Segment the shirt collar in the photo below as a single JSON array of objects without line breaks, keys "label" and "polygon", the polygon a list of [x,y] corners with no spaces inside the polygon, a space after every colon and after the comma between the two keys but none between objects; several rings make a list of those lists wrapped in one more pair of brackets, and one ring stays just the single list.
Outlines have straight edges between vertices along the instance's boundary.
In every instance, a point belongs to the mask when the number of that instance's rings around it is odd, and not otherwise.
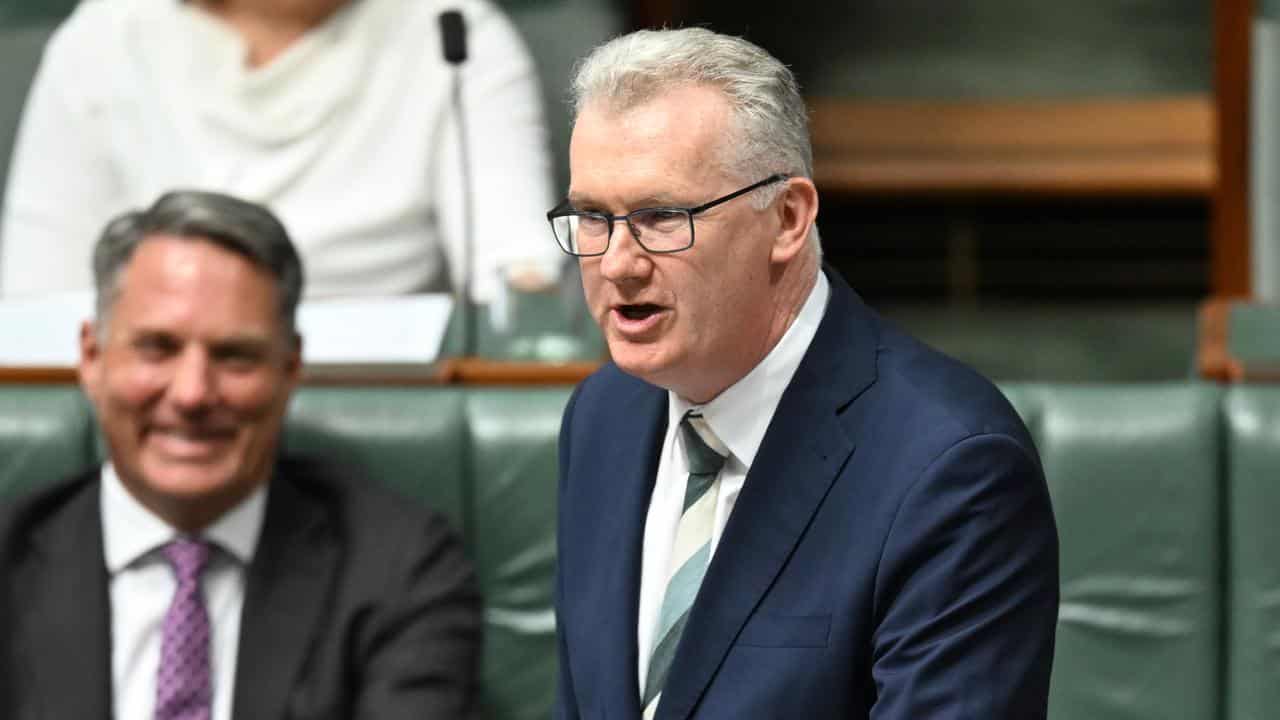
[{"label": "shirt collar", "polygon": [[675,427],[689,409],[698,408],[712,431],[729,449],[732,455],[746,467],[750,468],[780,400],[817,332],[830,294],[829,282],[823,272],[819,272],[816,282],[797,316],[775,347],[746,375],[705,405],[697,406],[669,391],[669,427]]},{"label": "shirt collar", "polygon": [[[115,575],[181,534],[144,506],[125,488],[112,464],[108,462],[102,467],[100,503],[106,565],[109,573]],[[243,565],[251,563],[260,534],[265,512],[267,484],[263,484],[207,528],[201,535]]]}]

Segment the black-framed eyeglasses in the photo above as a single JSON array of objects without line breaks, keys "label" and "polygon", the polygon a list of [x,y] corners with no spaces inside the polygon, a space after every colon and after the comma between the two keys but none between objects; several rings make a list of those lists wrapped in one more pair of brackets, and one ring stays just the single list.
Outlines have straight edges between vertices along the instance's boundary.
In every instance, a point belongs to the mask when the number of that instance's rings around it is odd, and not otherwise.
[{"label": "black-framed eyeglasses", "polygon": [[615,222],[624,221],[640,246],[648,252],[658,254],[679,252],[692,247],[694,240],[693,216],[763,187],[790,178],[787,173],[776,173],[760,181],[695,207],[655,207],[638,209],[624,215],[611,215],[599,212],[574,210],[567,199],[548,212],[547,216],[558,244],[565,253],[580,257],[600,256],[607,253]]}]

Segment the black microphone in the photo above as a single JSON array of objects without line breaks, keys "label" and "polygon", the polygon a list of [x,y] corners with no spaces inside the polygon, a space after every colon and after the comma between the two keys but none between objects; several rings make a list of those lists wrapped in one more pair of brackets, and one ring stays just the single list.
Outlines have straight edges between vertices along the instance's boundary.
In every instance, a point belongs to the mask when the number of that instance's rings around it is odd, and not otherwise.
[{"label": "black microphone", "polygon": [[467,59],[466,34],[464,19],[460,11],[455,10],[441,12],[438,18],[442,38],[444,59],[449,63],[455,65],[462,63]]},{"label": "black microphone", "polygon": [[457,291],[459,309],[463,323],[462,354],[466,356],[475,356],[477,349],[475,308],[471,302],[473,263],[473,224],[472,193],[469,162],[469,153],[463,108],[461,84],[461,65],[467,58],[465,21],[462,13],[456,10],[449,10],[441,13],[438,17],[444,60],[453,67],[452,90],[452,101],[457,130],[459,159],[463,198],[463,233],[460,263],[460,286]]}]

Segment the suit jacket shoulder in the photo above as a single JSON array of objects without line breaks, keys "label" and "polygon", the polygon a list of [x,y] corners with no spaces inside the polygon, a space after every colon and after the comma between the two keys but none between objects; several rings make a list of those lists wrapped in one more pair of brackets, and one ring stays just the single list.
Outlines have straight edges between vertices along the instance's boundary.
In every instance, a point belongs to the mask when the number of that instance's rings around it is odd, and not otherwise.
[{"label": "suit jacket shoulder", "polygon": [[427,532],[457,539],[456,531],[443,515],[420,500],[395,491],[379,481],[369,479],[356,469],[333,464],[324,458],[303,455],[287,454],[280,459],[270,493],[281,496],[281,502],[290,506],[309,505],[322,510],[344,543],[356,543],[348,551],[363,549],[366,543],[376,543],[383,539],[403,539]]},{"label": "suit jacket shoulder", "polygon": [[34,491],[0,499],[0,558],[11,559],[29,550],[33,533],[71,507],[87,501],[95,502],[99,475],[96,469],[39,488]]},{"label": "suit jacket shoulder", "polygon": [[[1033,458],[1037,457],[1034,443],[1023,422],[1004,396],[991,381],[964,364],[926,345],[867,308],[868,319],[876,334],[875,383],[868,391],[865,412],[849,415],[850,420],[869,418],[874,415],[882,422],[890,421],[908,430],[907,437],[932,438],[938,443],[935,454],[951,444],[978,435],[995,435],[1006,436]],[[908,443],[900,446],[904,451],[929,453],[928,449]]]},{"label": "suit jacket shoulder", "polygon": [[468,717],[476,709],[481,625],[480,597],[475,574],[459,535],[441,515],[372,481],[318,460],[290,456],[282,459],[271,488],[259,548],[248,572],[237,667],[234,714],[249,717]]},{"label": "suit jacket shoulder", "polygon": [[[611,361],[603,365],[576,388],[567,407],[566,415],[576,417],[579,412],[587,419],[619,413],[625,413],[629,410],[628,401],[644,399],[651,402],[660,397],[664,403],[667,391],[626,373]],[[607,430],[607,427],[600,427],[596,430]]]},{"label": "suit jacket shoulder", "polygon": [[[473,570],[457,533],[440,515],[379,485],[315,460],[284,457],[272,481],[260,540],[247,572],[232,711],[235,717],[307,718],[374,717],[466,718],[475,711],[478,692],[480,599]],[[109,717],[111,710],[110,604],[95,471],[0,505],[0,715],[7,717]]]},{"label": "suit jacket shoulder", "polygon": [[95,470],[0,503],[0,714],[8,718],[63,717],[109,717],[111,687],[107,585],[98,497],[99,473]]}]

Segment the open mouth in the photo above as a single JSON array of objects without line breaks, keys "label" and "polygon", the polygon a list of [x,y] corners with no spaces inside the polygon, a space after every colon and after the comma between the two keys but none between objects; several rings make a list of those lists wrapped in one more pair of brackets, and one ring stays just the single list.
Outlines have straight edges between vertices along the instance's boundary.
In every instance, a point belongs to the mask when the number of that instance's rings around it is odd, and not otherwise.
[{"label": "open mouth", "polygon": [[630,304],[617,306],[617,311],[628,320],[637,321],[644,320],[661,311],[662,307],[652,304]]}]

